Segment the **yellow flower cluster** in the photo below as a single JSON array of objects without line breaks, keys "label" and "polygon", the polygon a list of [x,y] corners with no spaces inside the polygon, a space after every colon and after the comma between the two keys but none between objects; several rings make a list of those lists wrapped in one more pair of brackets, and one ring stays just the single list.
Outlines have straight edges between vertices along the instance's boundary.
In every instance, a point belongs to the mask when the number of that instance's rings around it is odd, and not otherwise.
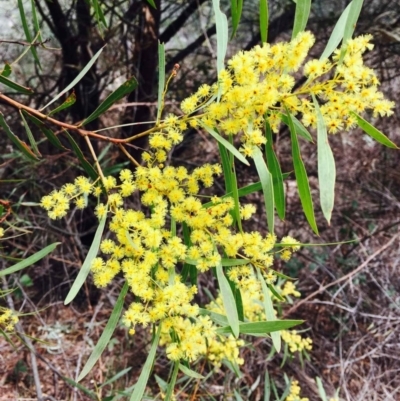
[{"label": "yellow flower cluster", "polygon": [[284,236],[281,241],[281,245],[284,247],[280,255],[282,260],[287,261],[289,261],[292,255],[292,253],[298,251],[300,248],[299,242],[293,238],[289,236]]},{"label": "yellow flower cluster", "polygon": [[307,401],[310,400],[306,397],[301,397],[300,395],[301,389],[297,380],[293,380],[291,383],[290,387],[290,391],[288,395],[285,399],[285,401]]},{"label": "yellow flower cluster", "polygon": [[4,228],[0,227],[0,238],[2,238],[3,237],[5,232]]},{"label": "yellow flower cluster", "polygon": [[304,338],[299,334],[298,334],[296,330],[283,330],[285,331],[281,331],[282,338],[288,346],[291,353],[306,351],[311,351],[312,349],[312,339],[308,337]]},{"label": "yellow flower cluster", "polygon": [[13,330],[15,325],[17,324],[19,320],[17,316],[11,309],[5,308],[0,307],[0,328],[5,331],[9,332]]},{"label": "yellow flower cluster", "polygon": [[[113,192],[109,195],[107,205],[99,204],[97,212],[109,209],[113,215],[109,227],[117,240],[106,239],[101,242],[100,249],[108,258],[96,257],[91,266],[96,286],[106,286],[118,272],[122,271],[132,291],[140,300],[131,304],[122,319],[133,335],[136,325],[162,324],[161,343],[165,345],[168,358],[175,360],[185,359],[191,361],[205,355],[215,366],[220,366],[224,358],[239,365],[243,362],[238,351],[243,344],[242,340],[216,335],[216,328],[209,318],[199,316],[199,306],[192,301],[197,288],[184,285],[175,270],[178,264],[185,261],[196,266],[201,273],[220,262],[222,252],[231,257],[244,257],[265,268],[273,264],[271,252],[276,240],[275,235],[267,235],[264,239],[258,232],[235,234],[231,226],[233,221],[230,212],[234,206],[232,198],[213,198],[206,208],[196,196],[200,189],[200,185],[207,186],[212,185],[214,175],[221,172],[220,166],[206,164],[190,173],[184,168],[150,166],[137,168],[134,175],[128,169],[120,172],[121,185],[109,183],[107,188]],[[152,213],[147,217],[143,212],[123,208],[123,198],[136,189],[142,192],[141,200],[143,205],[150,207]],[[190,231],[190,247],[183,244],[181,239],[165,228],[168,214],[177,222],[186,224]],[[261,287],[254,277],[253,283],[241,281],[244,288],[257,292]],[[247,274],[242,266],[237,277]]]},{"label": "yellow flower cluster", "polygon": [[156,163],[163,163],[167,158],[167,152],[171,150],[173,146],[178,144],[183,141],[183,136],[182,132],[187,128],[187,124],[184,119],[180,119],[176,116],[171,114],[164,119],[163,124],[156,127],[157,129],[152,132],[149,137],[149,144],[151,149],[147,152],[143,152],[142,159],[149,164],[148,165]]},{"label": "yellow flower cluster", "polygon": [[[189,172],[185,167],[160,166],[156,155],[149,154],[147,166],[138,167],[135,172],[125,169],[120,172],[119,182],[113,177],[106,177],[102,183],[108,194],[107,204],[99,203],[96,208],[97,217],[102,218],[111,213],[109,228],[114,237],[102,240],[100,247],[103,256],[96,257],[92,262],[91,268],[95,285],[99,287],[105,287],[121,271],[137,301],[132,303],[124,314],[123,321],[133,335],[136,325],[145,326],[162,324],[161,343],[165,345],[168,359],[194,361],[204,355],[216,366],[220,366],[224,359],[236,364],[244,363],[238,352],[244,344],[242,340],[216,334],[216,327],[209,318],[199,315],[199,307],[193,300],[198,288],[183,283],[175,268],[185,262],[196,266],[201,273],[220,263],[222,254],[229,258],[247,259],[249,264],[232,267],[228,272],[229,277],[242,292],[247,316],[254,321],[265,319],[262,304],[261,286],[254,272],[254,266],[260,268],[268,283],[273,283],[277,277],[268,269],[273,263],[273,249],[276,243],[276,235],[270,234],[264,237],[259,232],[239,233],[234,232],[231,211],[234,207],[233,199],[213,197],[205,208],[198,196],[201,187],[212,186],[215,175],[221,174],[221,166],[206,164]],[[42,199],[42,206],[48,210],[50,218],[58,218],[64,216],[72,200],[84,197],[86,201],[89,194],[100,195],[100,186],[96,186],[83,177],[78,177],[73,184],[67,184]],[[149,213],[124,207],[124,198],[131,196],[136,191],[140,191],[142,205],[149,208]],[[167,228],[170,217],[177,223],[186,224],[190,238],[189,245],[185,245],[175,231]],[[297,242],[288,236],[280,243],[292,252],[298,249]],[[254,206],[240,208],[242,218],[249,218],[255,211]]]},{"label": "yellow flower cluster", "polygon": [[[105,287],[117,274],[122,272],[137,300],[131,304],[122,319],[133,335],[136,325],[162,324],[161,342],[166,346],[167,356],[172,360],[186,359],[192,362],[205,354],[214,365],[220,366],[224,358],[235,364],[244,363],[239,354],[240,347],[244,344],[242,340],[216,334],[216,327],[209,318],[199,315],[199,306],[192,300],[198,288],[185,285],[175,270],[178,265],[184,262],[194,265],[202,273],[220,262],[222,253],[229,257],[243,258],[263,269],[264,274],[269,274],[267,269],[273,262],[272,250],[277,239],[272,233],[263,238],[258,232],[244,233],[235,233],[232,226],[233,220],[230,212],[234,207],[233,199],[213,197],[206,208],[198,197],[201,186],[207,187],[213,184],[214,176],[221,173],[221,166],[205,164],[189,173],[185,167],[160,166],[158,157],[150,154],[148,165],[138,167],[134,173],[127,169],[120,172],[119,183],[112,177],[106,177],[102,183],[108,194],[107,204],[99,203],[95,209],[99,219],[111,213],[109,228],[114,237],[102,240],[100,247],[103,257],[96,257],[92,262],[91,269],[96,287]],[[47,209],[51,218],[59,218],[65,215],[71,201],[84,197],[86,203],[89,194],[100,195],[100,189],[84,177],[78,177],[73,184],[67,184],[42,199],[41,205]],[[255,297],[260,291],[260,284],[254,275],[252,266],[246,265],[231,269],[230,276],[242,290]],[[178,223],[186,224],[190,234],[190,246],[183,244],[182,239],[171,230],[166,228],[170,216]],[[140,191],[142,204],[149,208],[149,214],[124,207],[124,198],[131,196],[136,191]],[[255,211],[254,205],[240,207],[242,218],[250,218]]]},{"label": "yellow flower cluster", "polygon": [[[371,43],[372,35],[362,35],[347,42],[342,48],[335,51],[331,64],[327,59],[309,61],[304,68],[304,75],[309,78],[305,85],[297,91],[299,95],[307,93],[314,94],[321,98],[324,103],[320,108],[329,132],[333,133],[354,128],[356,120],[352,112],[359,114],[372,109],[374,117],[381,116],[388,116],[393,114],[394,103],[385,99],[383,94],[377,90],[379,82],[374,71],[363,64],[362,56],[365,51],[374,48]],[[314,105],[303,98],[301,106],[294,107],[294,111],[303,113],[302,119],[304,126],[316,127],[316,121]],[[335,66],[335,70],[332,79],[321,78]]]},{"label": "yellow flower cluster", "polygon": [[[334,54],[333,59],[311,60],[304,65],[303,72],[307,79],[306,83],[298,89],[294,89],[296,80],[293,76],[301,67],[316,38],[309,32],[301,32],[291,42],[272,45],[265,43],[248,51],[241,51],[228,61],[228,68],[220,72],[217,86],[202,85],[196,93],[183,101],[180,107],[186,115],[201,109],[202,114],[198,117],[202,123],[210,127],[216,127],[227,135],[242,133],[241,139],[243,144],[240,150],[245,156],[251,156],[254,148],[266,143],[262,130],[266,119],[274,132],[278,132],[282,116],[288,110],[295,115],[300,114],[303,125],[315,127],[317,120],[315,106],[310,100],[312,94],[324,101],[321,110],[330,134],[353,128],[356,121],[351,112],[361,113],[368,109],[373,111],[374,116],[392,115],[394,103],[385,99],[382,93],[377,90],[379,82],[373,70],[364,66],[362,56],[365,51],[372,48],[370,35],[361,36],[350,40]],[[206,102],[214,97],[220,101]],[[333,71],[332,77],[327,76]]]},{"label": "yellow flower cluster", "polygon": [[295,296],[296,297],[300,297],[301,295],[301,293],[296,289],[295,284],[291,281],[286,281],[280,293],[281,296],[283,297],[287,297],[291,295]]},{"label": "yellow flower cluster", "polygon": [[233,363],[240,365],[245,362],[239,355],[239,350],[244,344],[243,340],[237,339],[230,335],[226,337],[221,335],[216,335],[216,327],[208,316],[198,316],[189,320],[181,317],[173,317],[165,319],[162,324],[161,340],[160,345],[167,345],[166,349],[167,357],[174,361],[184,359],[192,362],[202,356],[206,356],[215,367],[220,367],[223,360],[227,360]]},{"label": "yellow flower cluster", "polygon": [[91,193],[97,196],[101,193],[101,187],[95,187],[86,177],[80,176],[75,179],[74,183],[67,183],[59,190],[54,190],[51,194],[44,196],[41,200],[41,206],[47,211],[50,218],[55,219],[61,218],[65,216],[69,209],[71,201],[74,201],[77,208],[82,209],[87,206],[87,196]]}]

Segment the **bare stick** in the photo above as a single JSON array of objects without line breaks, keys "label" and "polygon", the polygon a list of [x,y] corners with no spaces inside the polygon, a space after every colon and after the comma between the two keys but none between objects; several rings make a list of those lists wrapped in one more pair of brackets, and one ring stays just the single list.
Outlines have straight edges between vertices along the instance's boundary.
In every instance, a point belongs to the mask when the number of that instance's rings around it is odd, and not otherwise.
[{"label": "bare stick", "polygon": [[363,269],[377,256],[390,246],[395,240],[399,238],[400,234],[397,234],[391,238],[388,242],[371,255],[360,265],[354,270],[350,272],[344,276],[320,288],[306,297],[305,299],[301,300],[294,305],[288,310],[285,312],[284,317],[288,316],[296,310],[302,305],[306,303],[317,295],[323,292],[327,289],[349,279],[356,275]]}]

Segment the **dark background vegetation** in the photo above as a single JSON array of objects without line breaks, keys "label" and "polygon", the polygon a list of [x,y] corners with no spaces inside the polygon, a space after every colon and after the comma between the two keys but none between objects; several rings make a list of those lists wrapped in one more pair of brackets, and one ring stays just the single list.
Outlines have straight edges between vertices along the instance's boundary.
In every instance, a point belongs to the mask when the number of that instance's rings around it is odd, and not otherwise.
[{"label": "dark background vegetation", "polygon": [[[400,317],[399,228],[400,188],[399,153],[371,141],[359,131],[330,137],[338,172],[335,207],[331,226],[327,226],[316,206],[321,237],[314,236],[306,224],[296,192],[293,175],[287,180],[288,210],[286,221],[278,224],[278,236],[290,234],[303,242],[318,243],[358,240],[352,243],[325,247],[306,247],[288,264],[280,267],[285,272],[300,279],[298,285],[306,302],[296,301],[288,309],[287,316],[305,319],[315,346],[310,359],[302,365],[295,359],[283,368],[289,377],[297,378],[311,400],[318,399],[313,377],[321,376],[329,395],[339,386],[344,400],[398,400],[400,396]],[[76,123],[89,115],[110,92],[132,75],[140,81],[137,89],[100,119],[91,122],[90,129],[155,120],[157,89],[157,41],[166,44],[167,75],[178,62],[181,68],[167,95],[167,110],[179,113],[179,102],[203,83],[215,81],[215,28],[211,2],[203,0],[181,1],[156,1],[156,11],[144,1],[109,0],[102,2],[109,27],[101,30],[85,0],[35,0],[47,46],[56,49],[48,50],[38,47],[42,70],[35,65],[29,52],[14,70],[19,82],[35,89],[35,94],[29,97],[8,92],[4,86],[0,91],[27,105],[40,109],[72,80],[102,46],[106,46],[100,58],[75,89],[77,100],[75,106],[59,114],[59,120]],[[23,161],[2,132],[0,138],[0,200],[12,202],[12,213],[2,227],[10,226],[11,238],[0,242],[0,260],[4,268],[15,258],[23,258],[56,241],[63,242],[49,258],[2,283],[4,288],[16,288],[14,299],[16,308],[29,315],[21,319],[25,333],[48,342],[35,342],[35,349],[44,359],[37,362],[44,393],[57,399],[86,400],[84,393],[65,384],[60,375],[75,378],[92,346],[101,333],[119,291],[118,281],[105,291],[99,291],[89,281],[71,307],[63,307],[63,300],[86,254],[97,224],[90,210],[74,211],[61,221],[50,221],[42,210],[33,206],[43,195],[83,173],[73,152],[56,150],[45,141],[39,145],[44,158],[36,164]],[[400,2],[385,1],[366,1],[355,34],[373,33],[375,49],[366,56],[368,65],[377,71],[385,94],[399,105],[400,25]],[[279,388],[284,386],[279,356],[269,361],[270,342],[258,341],[253,352],[245,351],[246,362],[241,380],[224,371],[202,384],[190,387],[181,396],[184,400],[232,399],[233,389],[241,389],[243,399],[262,400],[264,373],[267,369]],[[101,361],[83,384],[92,389],[124,368],[132,366],[132,370],[113,385],[123,388],[135,383],[145,358],[149,338],[145,335],[130,339],[121,327]],[[0,400],[35,396],[32,375],[32,358],[22,343],[14,350],[0,338]],[[310,55],[318,57],[347,1],[314,1],[308,27],[318,38]],[[184,143],[172,151],[173,162],[193,166],[218,161],[218,154],[213,143],[201,132],[187,132]],[[231,54],[259,43],[258,1],[245,1],[241,26],[228,47]],[[269,42],[290,39],[294,13],[292,1],[270,1]],[[101,164],[110,174],[127,165],[116,148],[97,142],[97,151],[102,154]],[[317,197],[316,147],[302,142],[302,151],[315,201]],[[283,128],[274,143],[284,171],[292,171],[288,132]],[[390,119],[371,121],[395,142],[400,144],[398,108]],[[0,108],[14,132],[25,137],[17,111],[0,102]],[[2,64],[13,60],[22,50],[19,44],[0,43],[0,60]],[[126,137],[143,130],[145,124],[108,130],[113,136]],[[251,223],[255,229],[266,231],[261,199],[253,196],[251,200],[258,204],[258,218]],[[255,171],[237,166],[241,186],[257,180]],[[23,39],[23,30],[3,30],[1,40]],[[166,361],[160,360],[155,368],[156,374],[165,378]],[[132,151],[136,158],[146,145],[143,140]],[[105,397],[113,386],[108,386],[100,392]],[[222,5],[229,15],[229,3],[223,0]],[[77,137],[82,149],[87,149],[83,140]]]}]

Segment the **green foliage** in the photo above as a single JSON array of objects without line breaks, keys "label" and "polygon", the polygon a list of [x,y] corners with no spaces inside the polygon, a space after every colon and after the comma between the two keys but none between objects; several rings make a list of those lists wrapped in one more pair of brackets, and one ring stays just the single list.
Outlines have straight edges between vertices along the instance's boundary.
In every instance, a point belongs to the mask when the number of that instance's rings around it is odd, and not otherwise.
[{"label": "green foliage", "polygon": [[317,101],[314,95],[313,98],[317,114],[317,133],[318,171],[318,175],[320,190],[320,205],[326,220],[330,223],[332,212],[334,205],[335,184],[336,176],[336,168],[333,154],[329,144],[326,126]]},{"label": "green foliage", "polygon": [[308,222],[315,233],[318,234],[318,230],[317,225],[315,219],[313,203],[310,190],[308,178],[303,161],[301,157],[297,136],[291,115],[289,113],[287,114],[289,121],[289,128],[291,133],[292,149],[292,153],[294,168],[295,173],[298,187],[299,194],[303,209]]},{"label": "green foliage", "polygon": [[66,305],[73,300],[84,283],[90,271],[91,266],[94,259],[98,253],[100,244],[105,226],[105,224],[108,216],[104,215],[100,220],[99,225],[97,229],[91,246],[84,262],[65,300],[64,304]]},{"label": "green foliage", "polygon": [[[86,258],[65,300],[65,305],[72,302],[92,271],[95,286],[105,287],[119,274],[124,283],[104,331],[79,375],[78,382],[89,374],[111,340],[124,308],[122,320],[132,336],[138,324],[152,336],[151,347],[137,383],[129,391],[131,401],[143,399],[160,347],[172,366],[168,381],[158,378],[165,400],[173,400],[180,372],[190,379],[205,380],[205,376],[197,371],[199,360],[208,360],[212,370],[225,364],[238,376],[243,361],[239,350],[245,346],[243,336],[272,338],[273,352],[279,353],[284,342],[283,359],[298,352],[301,358],[306,357],[310,342],[292,329],[304,321],[282,319],[282,304],[299,295],[290,277],[272,269],[275,257],[287,262],[302,245],[290,237],[284,237],[279,244],[275,234],[275,208],[279,219],[285,219],[284,175],[273,142],[273,136],[283,124],[289,127],[293,166],[302,208],[312,230],[319,235],[307,172],[302,158],[299,136],[307,141],[307,146],[314,146],[313,138],[306,127],[317,128],[318,173],[321,209],[329,224],[332,216],[336,174],[334,155],[329,145],[328,134],[358,126],[379,143],[397,149],[396,145],[359,114],[371,109],[374,115],[390,115],[393,105],[377,91],[377,79],[373,72],[364,68],[361,54],[369,48],[369,36],[351,40],[363,1],[353,0],[340,17],[320,60],[311,60],[302,66],[315,39],[311,33],[305,31],[311,8],[311,0],[297,0],[291,42],[273,45],[263,44],[249,51],[238,53],[225,64],[229,41],[228,20],[218,0],[212,0],[216,27],[217,82],[212,86],[205,84],[181,103],[181,113],[165,113],[165,101],[170,82],[177,76],[179,65],[166,79],[165,44],[158,43],[158,95],[156,121],[152,127],[122,139],[81,128],[102,116],[114,105],[137,88],[138,80],[132,76],[111,93],[83,121],[73,124],[50,117],[75,105],[76,97],[74,92],[60,105],[46,115],[42,111],[73,89],[99,60],[104,47],[96,52],[68,85],[38,110],[0,94],[2,101],[18,109],[30,146],[12,132],[1,112],[0,126],[11,141],[28,160],[37,162],[41,154],[28,122],[33,123],[56,148],[65,149],[58,136],[65,137],[88,177],[79,177],[42,198],[41,205],[54,220],[66,217],[71,202],[78,210],[86,207],[90,196],[98,199],[95,211],[99,223]],[[171,149],[183,141],[183,133],[189,126],[201,130],[218,146],[222,165],[205,163],[191,171],[169,159]],[[91,144],[93,140],[115,144],[134,166],[131,170],[115,164],[108,172],[100,162],[104,156]],[[254,193],[263,195],[268,233],[247,231],[244,221],[251,218],[256,209],[243,198]],[[19,0],[18,5],[23,29],[35,62],[40,66],[35,40],[40,38],[40,24],[32,1],[32,18],[36,36],[33,40],[23,3]],[[264,383],[264,400],[299,396],[300,386],[285,376],[286,388],[280,398],[274,383],[266,372]],[[199,277],[211,271],[216,278],[215,296],[201,305],[194,298],[201,284]],[[54,243],[12,266],[0,271],[0,277],[27,268],[53,251],[59,243]],[[248,167],[253,162],[260,180],[238,189],[236,160]],[[245,2],[231,0],[230,11],[232,24],[231,39],[238,32]],[[0,76],[0,83],[24,95],[32,94],[32,90],[9,79],[11,68],[6,63]],[[260,0],[260,37],[265,43],[268,35],[269,2]],[[149,137],[149,147],[137,162],[126,149],[141,137]],[[98,25],[104,30],[108,25],[101,2],[90,0],[90,6]],[[210,190],[217,175],[223,175],[226,191],[219,197]],[[93,399],[98,399],[97,394],[71,379],[63,378]],[[306,78],[305,83],[296,88],[294,76],[301,67]],[[128,201],[134,193],[140,194],[141,209],[132,208]],[[75,140],[71,133],[85,140],[92,160],[88,160],[80,141]],[[101,386],[108,385],[126,374],[129,367],[116,374]],[[321,400],[326,401],[326,394],[320,380],[316,378]],[[124,304],[128,292],[134,296],[130,306]],[[56,125],[60,133],[56,136],[48,124]],[[332,118],[332,110],[339,105],[340,113]],[[239,391],[235,390],[236,400],[243,399]],[[7,323],[11,315],[3,315],[3,320]],[[360,70],[354,73],[353,64]],[[155,2],[147,1],[155,9]]]},{"label": "green foliage", "polygon": [[7,268],[0,271],[0,277],[8,275],[16,272],[26,268],[30,266],[43,258],[54,250],[59,243],[53,243],[25,259]]}]

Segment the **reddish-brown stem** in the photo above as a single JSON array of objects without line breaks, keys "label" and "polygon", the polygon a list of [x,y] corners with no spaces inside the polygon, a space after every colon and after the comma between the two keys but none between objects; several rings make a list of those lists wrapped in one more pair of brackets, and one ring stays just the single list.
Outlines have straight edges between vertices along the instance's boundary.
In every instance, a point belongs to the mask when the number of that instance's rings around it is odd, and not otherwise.
[{"label": "reddish-brown stem", "polygon": [[44,121],[47,121],[61,128],[73,131],[77,133],[83,137],[87,136],[95,138],[101,140],[111,142],[115,144],[128,143],[142,136],[148,135],[153,129],[148,130],[133,137],[124,139],[113,138],[95,133],[95,132],[83,129],[75,125],[66,123],[53,118],[46,115],[30,107],[16,101],[1,93],[0,94],[0,98],[5,102],[11,106],[19,110],[24,110],[30,114],[39,118]]}]

